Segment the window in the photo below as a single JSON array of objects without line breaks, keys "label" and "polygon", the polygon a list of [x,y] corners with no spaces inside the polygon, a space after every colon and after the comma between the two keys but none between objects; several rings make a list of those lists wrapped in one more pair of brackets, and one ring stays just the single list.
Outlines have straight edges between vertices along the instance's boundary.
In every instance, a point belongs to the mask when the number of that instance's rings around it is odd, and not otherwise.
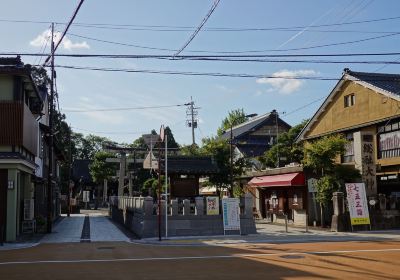
[{"label": "window", "polygon": [[355,95],[354,93],[349,95],[344,96],[344,107],[348,107],[356,105],[355,104]]},{"label": "window", "polygon": [[354,144],[353,133],[348,133],[347,135],[346,133],[346,138],[348,141],[348,143],[346,143],[344,155],[343,153],[342,157],[342,162],[345,163],[354,162]]},{"label": "window", "polygon": [[394,121],[391,121],[391,123],[386,123],[378,127],[378,147],[379,151],[378,156],[380,158],[387,158],[400,157],[400,129],[399,131],[400,126],[398,120]]}]

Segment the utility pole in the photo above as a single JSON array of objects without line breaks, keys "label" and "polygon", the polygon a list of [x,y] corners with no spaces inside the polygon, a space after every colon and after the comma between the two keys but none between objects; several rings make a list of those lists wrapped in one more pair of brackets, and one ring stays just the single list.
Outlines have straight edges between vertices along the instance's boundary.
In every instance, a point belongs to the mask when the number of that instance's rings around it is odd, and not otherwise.
[{"label": "utility pole", "polygon": [[192,145],[195,145],[195,133],[194,129],[197,128],[198,124],[198,120],[197,117],[198,113],[197,109],[201,109],[199,107],[195,107],[194,104],[194,102],[191,96],[191,102],[184,104],[187,106],[188,106],[186,113],[187,117],[187,121],[186,122],[188,127],[190,127],[192,131]]},{"label": "utility pole", "polygon": [[53,197],[52,192],[53,162],[53,121],[54,109],[53,105],[54,93],[54,23],[52,23],[51,32],[51,81],[50,86],[49,109],[49,132],[50,130],[49,138],[48,157],[49,161],[48,166],[47,192],[47,233],[52,233],[52,203]]},{"label": "utility pole", "polygon": [[70,217],[71,209],[70,200],[71,200],[72,182],[71,178],[72,160],[72,143],[71,138],[72,130],[70,125],[69,128],[69,158],[68,179],[68,187],[67,206],[67,216]]}]

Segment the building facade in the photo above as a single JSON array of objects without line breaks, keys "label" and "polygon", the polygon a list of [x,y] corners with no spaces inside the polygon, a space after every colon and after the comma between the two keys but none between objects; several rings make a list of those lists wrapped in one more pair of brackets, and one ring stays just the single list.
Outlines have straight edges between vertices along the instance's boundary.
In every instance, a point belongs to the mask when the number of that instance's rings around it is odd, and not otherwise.
[{"label": "building facade", "polygon": [[[22,63],[19,57],[15,58],[0,58],[0,233],[0,237],[5,241],[14,241],[27,228],[33,229],[33,222],[41,211],[47,211],[46,201],[47,197],[46,188],[46,179],[48,160],[47,151],[44,145],[46,136],[44,130],[40,128],[41,124],[39,120],[47,113],[45,106],[46,89],[37,87],[31,74],[31,67]],[[53,199],[53,210],[57,202]],[[56,209],[52,217],[57,217]],[[58,169],[55,164],[54,175]]]},{"label": "building facade", "polygon": [[400,182],[399,178],[400,166],[400,75],[358,72],[345,69],[341,78],[329,95],[302,131],[298,137],[297,141],[311,141],[329,134],[342,133],[349,141],[347,145],[345,154],[337,161],[342,164],[351,165],[360,171],[362,183],[365,183],[367,195],[371,201],[380,199],[380,210],[400,210]]}]

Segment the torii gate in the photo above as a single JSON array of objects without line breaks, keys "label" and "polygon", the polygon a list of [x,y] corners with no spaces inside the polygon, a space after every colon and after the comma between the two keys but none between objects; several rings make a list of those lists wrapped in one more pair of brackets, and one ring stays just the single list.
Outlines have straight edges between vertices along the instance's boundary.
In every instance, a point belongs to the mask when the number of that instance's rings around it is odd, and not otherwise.
[{"label": "torii gate", "polygon": [[[104,148],[105,151],[110,152],[118,153],[122,156],[119,158],[107,158],[105,162],[119,163],[120,168],[119,169],[119,174],[116,175],[119,177],[118,190],[118,196],[123,196],[124,182],[125,178],[128,178],[129,182],[129,195],[132,196],[132,180],[131,176],[127,176],[126,172],[127,168],[127,164],[132,163],[142,163],[145,159],[136,159],[136,151],[147,151],[146,149],[134,148],[120,147],[108,146]],[[104,190],[103,195],[107,196],[107,180],[105,180],[104,185]],[[133,151],[134,159],[127,158],[127,154],[132,153]],[[107,197],[102,197],[105,198]]]}]

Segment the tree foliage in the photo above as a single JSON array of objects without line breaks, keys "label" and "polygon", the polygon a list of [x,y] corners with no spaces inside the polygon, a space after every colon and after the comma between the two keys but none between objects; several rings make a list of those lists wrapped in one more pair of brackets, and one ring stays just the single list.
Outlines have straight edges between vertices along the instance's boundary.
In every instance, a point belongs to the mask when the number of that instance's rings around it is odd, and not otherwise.
[{"label": "tree foliage", "polygon": [[278,155],[280,159],[279,162],[279,166],[283,166],[290,163],[295,162],[299,163],[303,160],[304,154],[303,147],[303,143],[296,143],[296,138],[309,120],[304,120],[303,122],[293,127],[288,131],[280,134],[277,140],[277,143],[270,148],[260,159],[263,164],[268,167],[277,167],[278,159]]},{"label": "tree foliage", "polygon": [[335,163],[335,159],[339,156],[345,152],[345,146],[347,141],[342,135],[338,134],[333,135],[325,136],[317,140],[312,142],[305,145],[305,157],[303,161],[305,167],[312,169],[315,173],[323,175],[326,174],[332,174],[334,171]]},{"label": "tree foliage", "polygon": [[94,154],[92,165],[91,163],[89,167],[91,176],[92,176],[94,182],[99,183],[103,183],[104,179],[108,179],[116,174],[116,165],[112,163],[106,161],[107,158],[112,158],[116,156],[114,154],[103,151],[99,151]]},{"label": "tree foliage", "polygon": [[317,194],[316,198],[318,202],[325,206],[331,201],[333,192],[342,191],[344,190],[344,183],[353,181],[360,177],[360,172],[351,167],[336,164],[335,159],[340,155],[344,153],[347,140],[341,135],[337,134],[335,135],[326,136],[305,145],[305,157],[303,162],[305,167],[309,168],[317,174],[323,176],[316,182]]},{"label": "tree foliage", "polygon": [[227,117],[224,118],[220,126],[217,130],[217,135],[220,136],[230,129],[231,126],[236,126],[248,120],[248,118],[245,113],[243,109],[236,109],[229,112]]},{"label": "tree foliage", "polygon": [[[220,189],[227,186],[230,190],[231,195],[233,192],[231,184],[231,179],[230,150],[230,146],[228,142],[220,138],[214,137],[204,138],[201,150],[202,155],[212,156],[216,163],[218,167],[219,171],[217,174],[213,174],[209,176],[209,183],[216,186]],[[234,177],[239,176],[243,173],[246,166],[248,166],[248,161],[244,158],[240,158],[235,160],[232,168]]]}]

